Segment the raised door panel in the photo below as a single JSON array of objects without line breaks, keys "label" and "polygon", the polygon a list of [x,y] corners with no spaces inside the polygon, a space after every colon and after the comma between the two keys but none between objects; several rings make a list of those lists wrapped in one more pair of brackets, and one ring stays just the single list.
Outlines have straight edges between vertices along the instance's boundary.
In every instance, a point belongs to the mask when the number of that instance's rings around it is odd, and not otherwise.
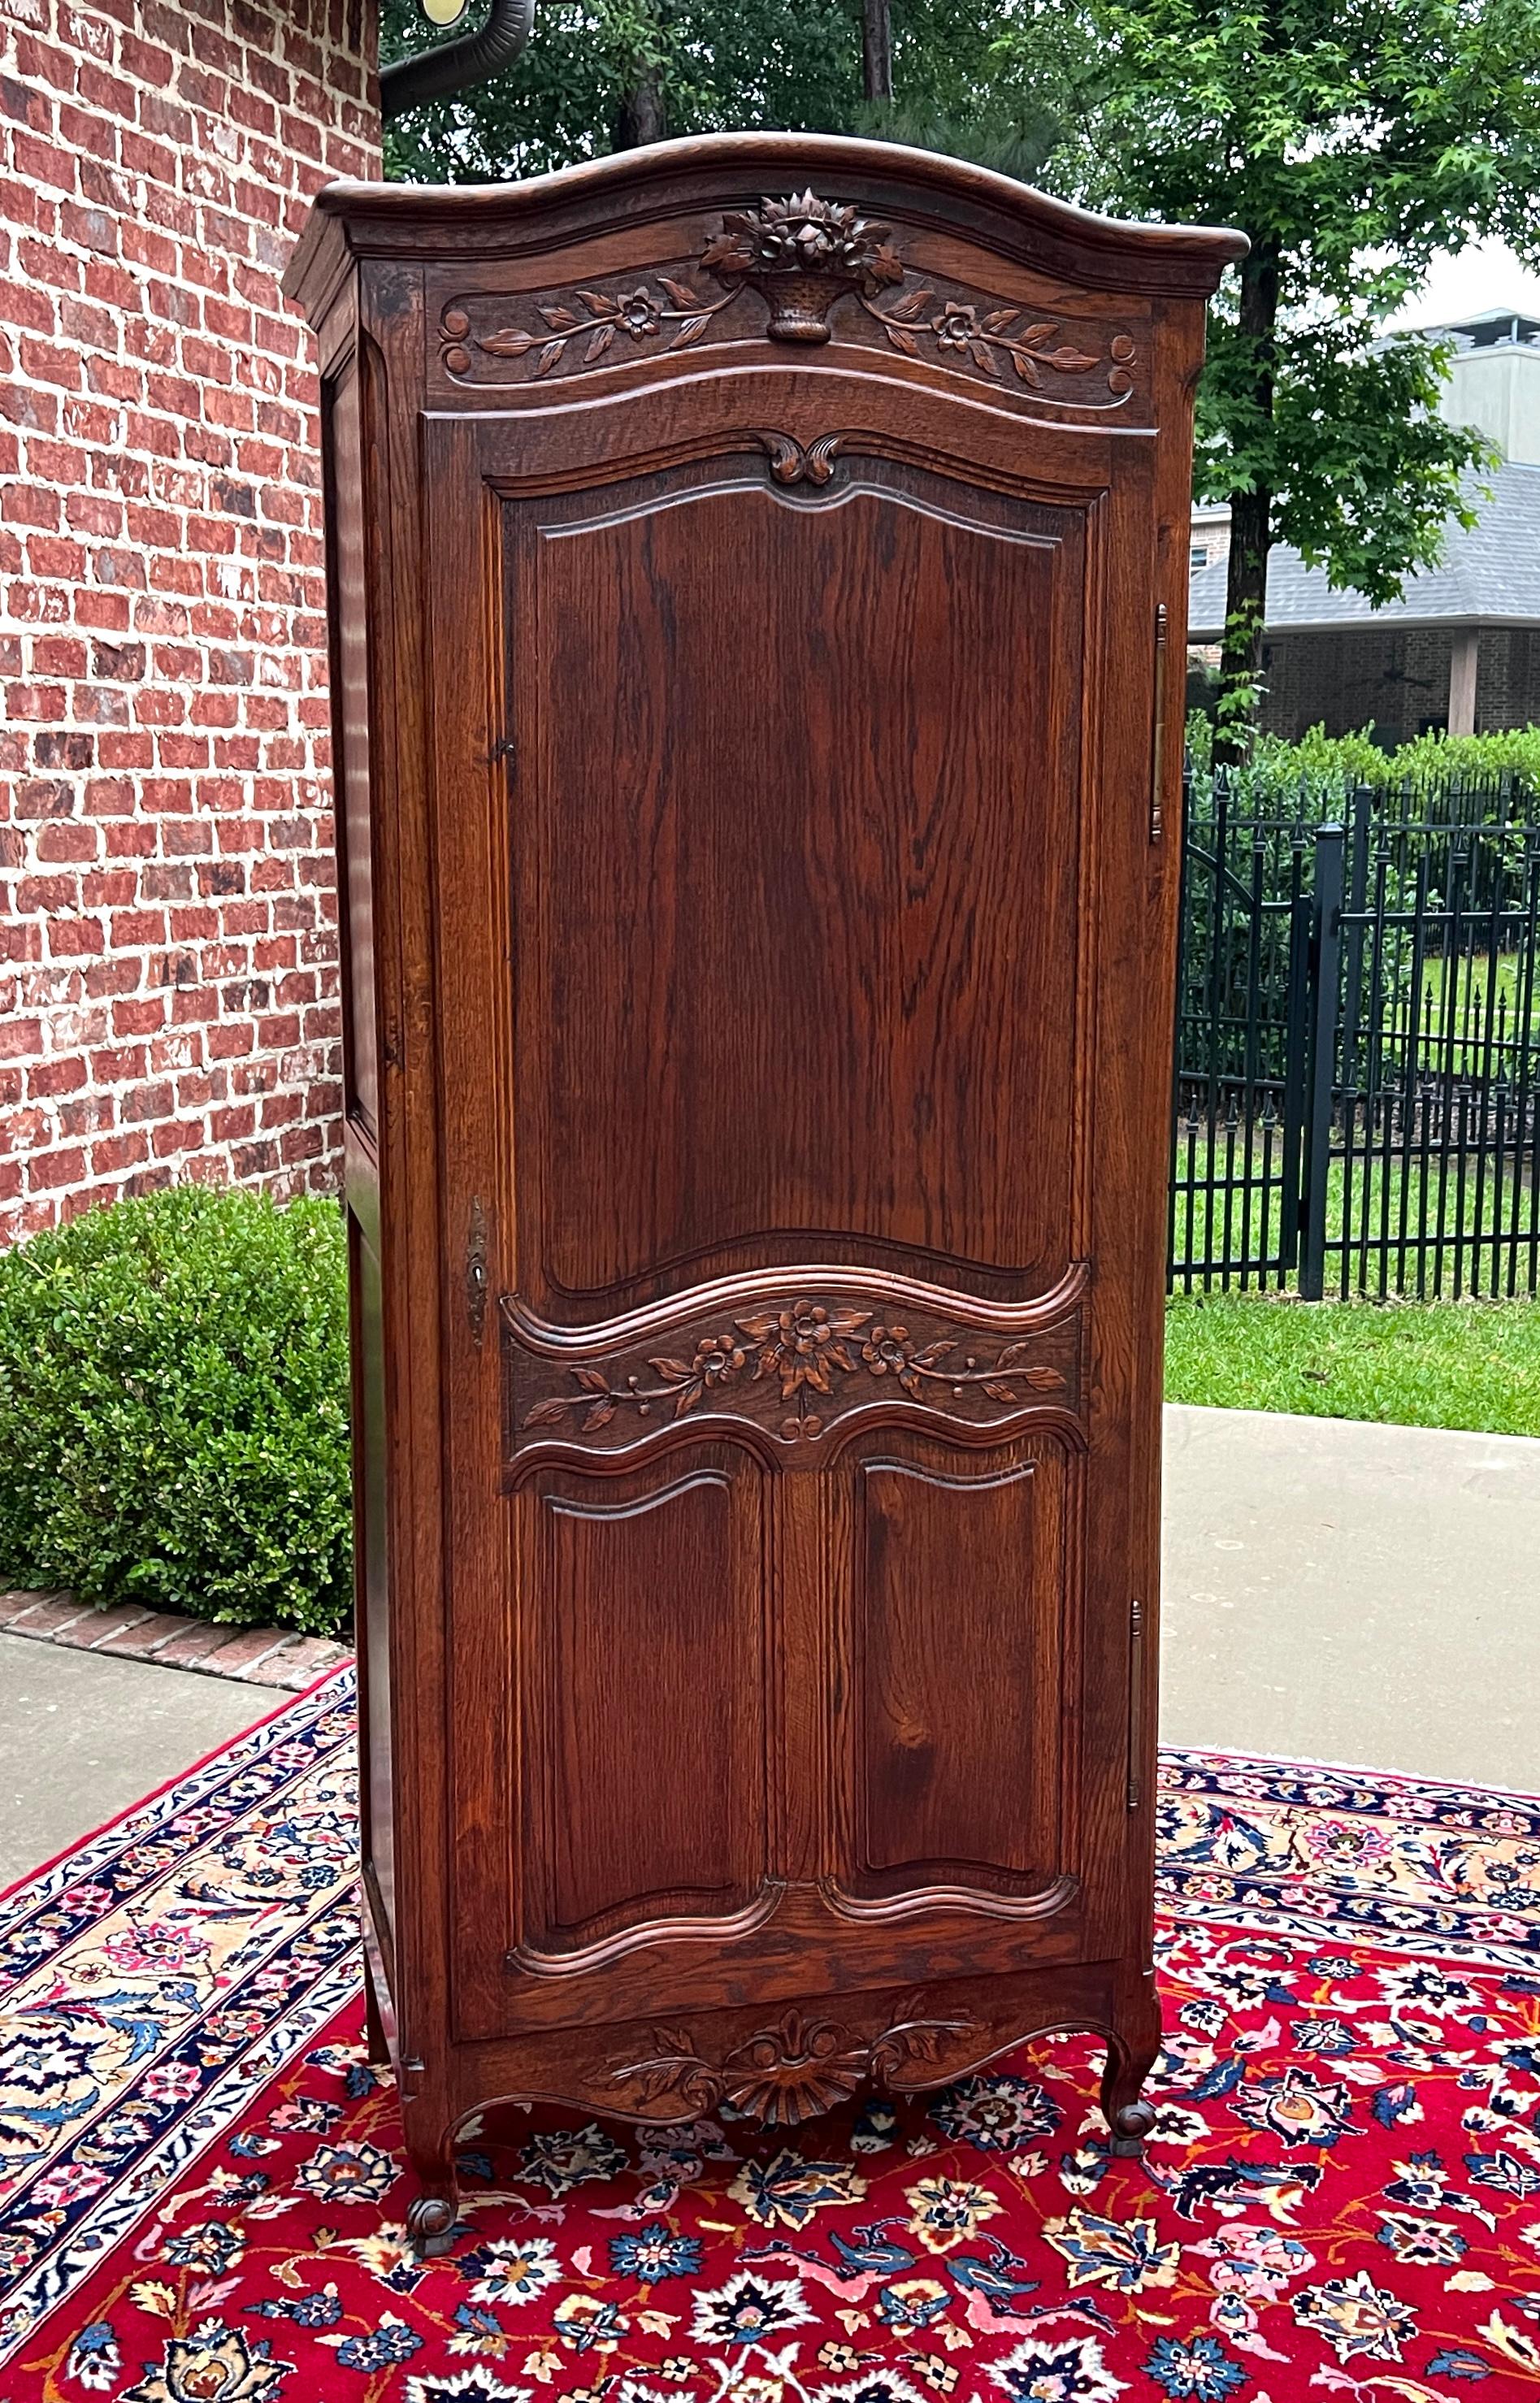
[{"label": "raised door panel", "polygon": [[1076,690],[1083,637],[1086,514],[983,492],[852,451],[820,491],[781,489],[766,461],[716,460],[581,493],[506,502],[520,1295],[535,1315],[581,1324],[721,1272],[815,1259],[882,1261],[987,1291],[1035,1296],[1063,1276],[1070,1258],[1079,880]]},{"label": "raised door panel", "polygon": [[[479,1847],[464,1854],[461,1903],[469,2018],[485,2033],[517,2011],[518,1982],[602,1970],[650,1940],[733,1928],[760,1906],[773,1842],[768,1763],[774,1677],[768,1634],[768,1531],[761,1464],[735,1446],[695,1443],[618,1479],[553,1465],[533,1471],[512,1492],[506,1643],[516,1690],[504,1743],[492,1764]],[[466,1729],[466,1756],[479,1745],[479,1729]]]},{"label": "raised door panel", "polygon": [[1075,1693],[1078,1678],[1078,1521],[1084,1453],[1061,1433],[1027,1435],[978,1457],[933,1438],[892,1428],[859,1438],[841,1465],[835,1570],[838,1717],[839,1887],[845,1909],[884,1918],[947,1905],[995,1915],[1038,1915],[1071,1904],[1076,1892]]}]

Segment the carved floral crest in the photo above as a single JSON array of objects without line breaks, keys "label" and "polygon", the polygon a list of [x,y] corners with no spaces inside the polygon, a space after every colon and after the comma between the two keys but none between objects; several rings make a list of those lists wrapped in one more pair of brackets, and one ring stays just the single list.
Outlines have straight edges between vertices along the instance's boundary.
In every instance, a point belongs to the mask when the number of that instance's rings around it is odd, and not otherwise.
[{"label": "carved floral crest", "polygon": [[[1006,362],[1021,381],[1041,388],[1045,368],[1060,375],[1081,376],[1107,364],[1104,360],[1061,340],[1059,322],[1051,320],[1022,326],[1023,309],[1005,307],[981,310],[977,304],[943,299],[932,315],[925,313],[937,295],[923,286],[905,295],[888,312],[868,305],[868,313],[882,325],[889,343],[909,356],[920,356],[927,341],[960,364],[964,359],[985,375],[999,376]],[[1117,336],[1110,342],[1106,389],[1120,396],[1133,388],[1130,367],[1136,346],[1128,336]]]},{"label": "carved floral crest", "polygon": [[770,1400],[792,1412],[781,1420],[778,1432],[788,1440],[817,1438],[828,1423],[816,1399],[825,1396],[845,1408],[895,1387],[915,1400],[966,1397],[971,1388],[1003,1408],[1020,1410],[1034,1398],[1067,1393],[1067,1377],[1031,1337],[988,1347],[989,1356],[961,1352],[962,1340],[955,1333],[919,1340],[895,1314],[881,1322],[871,1311],[798,1296],[779,1307],[748,1313],[694,1339],[687,1352],[647,1356],[643,1368],[576,1366],[567,1370],[573,1389],[542,1396],[520,1415],[522,1430],[572,1425],[584,1436],[600,1432],[623,1410],[643,1418],[679,1419],[735,1384],[768,1387]]},{"label": "carved floral crest", "polygon": [[811,190],[781,201],[767,199],[752,211],[728,214],[702,253],[702,266],[723,280],[781,274],[825,273],[846,285],[869,284],[874,286],[901,281],[903,269],[891,239],[891,229],[861,219],[854,208],[823,201]]},{"label": "carved floral crest", "polygon": [[904,270],[887,227],[863,220],[853,208],[825,201],[809,189],[800,196],[762,201],[755,211],[730,213],[701,253],[701,266],[718,281],[754,285],[770,304],[770,339],[820,344],[831,339],[826,312],[842,293],[853,290],[867,296],[903,281]]},{"label": "carved floral crest", "polygon": [[[894,350],[958,371],[997,379],[1007,374],[1062,405],[1106,410],[1120,407],[1133,389],[1136,342],[1127,332],[1111,335],[1103,351],[1083,348],[1056,317],[1029,322],[1031,311],[960,286],[910,282],[889,227],[863,218],[854,207],[826,201],[810,190],[727,214],[700,251],[694,272],[655,272],[626,287],[579,286],[533,300],[534,323],[506,324],[480,334],[465,302],[447,305],[438,320],[442,364],[457,380],[474,373],[475,354],[493,361],[528,359],[530,379],[549,377],[560,366],[582,371],[626,349],[677,351],[693,345],[747,288],[758,293],[770,308],[765,335],[773,341],[817,346],[831,340],[830,311],[848,299],[878,324]],[[1056,388],[1064,381],[1093,378],[1111,398],[1092,399]],[[717,298],[699,288],[701,275],[723,287]]]}]

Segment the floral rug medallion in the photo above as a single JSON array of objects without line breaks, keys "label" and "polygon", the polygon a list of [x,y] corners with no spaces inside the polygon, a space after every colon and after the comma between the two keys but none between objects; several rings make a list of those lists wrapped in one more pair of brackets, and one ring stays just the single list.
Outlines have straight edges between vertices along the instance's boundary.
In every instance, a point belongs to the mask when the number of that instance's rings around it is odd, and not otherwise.
[{"label": "floral rug medallion", "polygon": [[924,2102],[859,2101],[787,2136],[724,2113],[684,2129],[648,2132],[527,2111],[466,2142],[464,2223],[451,2257],[419,2265],[403,2240],[409,2194],[389,2079],[363,2057],[354,1916],[351,1686],[333,1678],[0,1902],[0,2403],[1278,2403],[1310,2395],[1437,2403],[1451,2396],[1540,2396],[1540,1802],[1386,1776],[1176,1752],[1163,1756],[1161,1969],[1168,2042],[1150,2090],[1159,2118],[1144,2162],[1111,2160],[1095,2106],[1096,2049],[1077,2037],[1036,2045]]}]

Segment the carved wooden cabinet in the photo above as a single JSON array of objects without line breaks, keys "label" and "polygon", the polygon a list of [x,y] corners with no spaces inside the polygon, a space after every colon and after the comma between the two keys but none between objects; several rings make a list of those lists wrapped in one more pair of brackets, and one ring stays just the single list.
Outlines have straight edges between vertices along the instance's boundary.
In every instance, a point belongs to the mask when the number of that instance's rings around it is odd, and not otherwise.
[{"label": "carved wooden cabinet", "polygon": [[290,276],[322,342],[345,985],[346,1179],[354,1268],[366,1884],[375,2027],[397,2062],[422,2243],[448,2241],[456,2122],[501,2095],[661,2121],[731,2104],[787,2124],[878,2084],[936,2087],[1041,2030],[1089,2025],[1110,2045],[1103,2099],[1119,2147],[1137,2146],[1159,2025],[1150,1967],[1160,1337],[1191,405],[1207,297],[1239,236],[1110,224],[934,156],[833,139],[750,134],[659,146],[506,189],[323,191]]}]

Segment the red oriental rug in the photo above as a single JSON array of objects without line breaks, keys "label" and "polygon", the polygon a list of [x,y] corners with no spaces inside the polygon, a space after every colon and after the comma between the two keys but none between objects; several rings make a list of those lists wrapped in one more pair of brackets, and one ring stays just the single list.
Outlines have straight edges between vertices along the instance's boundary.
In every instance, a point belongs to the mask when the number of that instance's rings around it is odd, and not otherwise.
[{"label": "red oriental rug", "polygon": [[334,1677],[0,1901],[0,2403],[920,2403],[941,2396],[1021,2403],[1283,2403],[1286,2397],[1540,2396],[1540,1803],[1395,1777],[1175,1752],[1163,1759],[1162,1964],[1169,2044],[1152,2087],[1159,2121],[1143,2163],[1108,2159],[1089,2043],[1055,2038],[914,2105],[856,2104],[784,2137],[725,2115],[665,2133],[516,2114],[505,2151],[468,2139],[464,2228],[451,2257],[420,2266],[404,2247],[405,2173],[390,2083],[364,2059],[355,1944],[350,1688]]}]

